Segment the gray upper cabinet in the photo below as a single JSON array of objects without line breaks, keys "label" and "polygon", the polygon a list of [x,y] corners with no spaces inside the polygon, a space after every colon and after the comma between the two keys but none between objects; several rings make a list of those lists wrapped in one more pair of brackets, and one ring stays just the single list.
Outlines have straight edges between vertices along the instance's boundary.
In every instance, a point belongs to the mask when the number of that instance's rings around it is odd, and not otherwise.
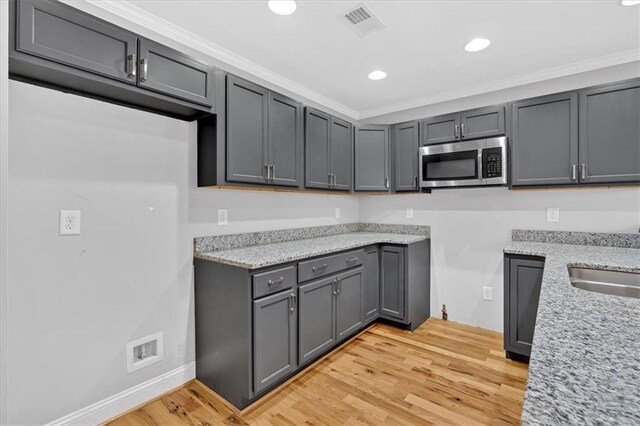
[{"label": "gray upper cabinet", "polygon": [[390,184],[389,173],[389,131],[388,126],[370,125],[356,127],[355,138],[355,191],[389,191]]},{"label": "gray upper cabinet", "polygon": [[476,109],[461,113],[460,126],[460,139],[474,139],[501,136],[506,134],[505,117],[505,107],[502,105]]},{"label": "gray upper cabinet", "polygon": [[331,189],[350,191],[352,187],[353,143],[353,132],[352,125],[347,122],[331,116],[330,129],[330,170],[332,182]]},{"label": "gray upper cabinet", "polygon": [[280,293],[254,301],[253,324],[254,329],[253,338],[254,355],[253,363],[254,393],[259,392],[295,370],[297,366],[296,358],[297,340],[296,295],[288,290]]},{"label": "gray upper cabinet", "polygon": [[512,152],[512,186],[523,186],[569,184],[577,183],[578,143],[578,100],[576,92],[571,92],[520,101],[512,104],[512,136],[511,140]]},{"label": "gray upper cabinet", "polygon": [[422,145],[427,145],[457,141],[459,139],[460,119],[460,114],[456,113],[427,118],[423,123],[424,134],[423,136]]},{"label": "gray upper cabinet", "polygon": [[135,70],[137,47],[137,36],[95,19],[60,3],[46,0],[20,0],[17,4],[17,23],[16,50],[132,84],[137,83]]},{"label": "gray upper cabinet", "polygon": [[227,77],[226,122],[227,142],[226,146],[227,160],[227,180],[232,182],[267,183],[267,152],[266,154],[268,107],[269,96],[267,90],[259,86],[230,75]]},{"label": "gray upper cabinet", "polygon": [[364,256],[365,256],[362,275],[363,279],[363,303],[364,319],[365,323],[369,323],[377,318],[379,313],[379,308],[380,280],[379,251],[377,246],[364,248]]},{"label": "gray upper cabinet", "polygon": [[139,86],[178,98],[208,106],[213,106],[214,81],[213,69],[207,65],[193,59],[177,51],[147,39],[140,39],[139,48],[138,73]]},{"label": "gray upper cabinet", "polygon": [[580,137],[579,142],[580,182],[592,183],[640,182],[640,79],[629,82],[605,86],[587,90],[580,91]]},{"label": "gray upper cabinet", "polygon": [[296,187],[300,185],[302,177],[301,166],[301,161],[302,117],[302,109],[301,104],[289,98],[271,92],[269,102],[269,131],[267,155],[267,162],[270,166],[271,184]]},{"label": "gray upper cabinet", "polygon": [[419,129],[420,127],[418,122],[393,125],[394,154],[395,172],[394,187],[396,191],[415,191],[419,189],[418,184],[418,167]]},{"label": "gray upper cabinet", "polygon": [[305,108],[305,185],[307,188],[328,189],[330,184],[330,141],[330,129],[331,117],[327,114],[309,108]]},{"label": "gray upper cabinet", "polygon": [[504,320],[505,328],[504,332],[505,350],[522,355],[529,356],[531,351],[535,326],[544,266],[544,261],[534,257],[529,258],[505,256],[504,277],[505,282],[504,295],[505,311]]},{"label": "gray upper cabinet", "polygon": [[336,313],[336,336],[338,342],[348,337],[360,328],[363,323],[363,297],[362,266],[341,274],[337,276]]},{"label": "gray upper cabinet", "polygon": [[335,326],[335,295],[337,287],[336,277],[332,276],[299,286],[299,363],[303,364],[320,355],[336,343]]},{"label": "gray upper cabinet", "polygon": [[397,319],[404,320],[406,316],[405,307],[406,282],[405,277],[405,248],[396,246],[382,246],[381,251],[381,270],[380,275],[381,279],[380,290],[381,297],[380,310],[380,315]]}]

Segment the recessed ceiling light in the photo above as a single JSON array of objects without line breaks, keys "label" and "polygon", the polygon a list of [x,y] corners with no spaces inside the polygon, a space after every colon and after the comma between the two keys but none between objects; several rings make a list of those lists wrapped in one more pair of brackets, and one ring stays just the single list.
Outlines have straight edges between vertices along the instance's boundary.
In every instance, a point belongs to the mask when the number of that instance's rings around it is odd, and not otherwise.
[{"label": "recessed ceiling light", "polygon": [[475,52],[483,50],[487,48],[491,44],[490,40],[481,38],[475,38],[465,45],[464,49],[468,52]]},{"label": "recessed ceiling light", "polygon": [[379,80],[383,79],[387,77],[387,73],[383,71],[379,70],[375,70],[368,74],[368,78],[372,80]]},{"label": "recessed ceiling light", "polygon": [[623,6],[633,6],[640,5],[640,0],[620,0],[620,4]]},{"label": "recessed ceiling light", "polygon": [[296,8],[296,2],[292,0],[280,1],[270,0],[272,1],[268,1],[268,6],[270,10],[274,13],[278,15],[284,16],[289,15],[295,12]]}]

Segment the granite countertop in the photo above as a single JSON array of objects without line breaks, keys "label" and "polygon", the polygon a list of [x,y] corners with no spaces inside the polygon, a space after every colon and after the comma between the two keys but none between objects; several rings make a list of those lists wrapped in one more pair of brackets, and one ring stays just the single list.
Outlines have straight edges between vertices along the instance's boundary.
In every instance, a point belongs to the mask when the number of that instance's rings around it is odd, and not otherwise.
[{"label": "granite countertop", "polygon": [[194,258],[202,259],[249,269],[255,269],[331,253],[377,244],[409,244],[430,238],[430,230],[429,226],[365,224],[349,224],[323,227],[301,228],[288,230],[270,231],[257,233],[196,238]]},{"label": "granite countertop", "polygon": [[513,243],[504,249],[504,253],[545,256],[545,264],[529,371],[528,381],[521,421],[523,425],[588,424],[640,424],[640,299],[607,295],[575,288],[570,284],[567,266],[640,272],[640,249],[628,248],[569,244],[521,241]]}]

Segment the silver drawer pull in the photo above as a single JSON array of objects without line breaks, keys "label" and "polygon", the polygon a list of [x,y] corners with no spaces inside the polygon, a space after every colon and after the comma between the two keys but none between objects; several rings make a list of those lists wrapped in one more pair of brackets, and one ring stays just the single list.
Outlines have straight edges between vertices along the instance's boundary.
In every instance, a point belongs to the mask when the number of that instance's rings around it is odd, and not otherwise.
[{"label": "silver drawer pull", "polygon": [[284,278],[282,277],[277,278],[279,279],[273,280],[268,280],[268,286],[271,286],[277,284],[281,284],[284,280]]},{"label": "silver drawer pull", "polygon": [[346,263],[352,263],[357,261],[360,259],[357,257],[352,258],[346,259]]},{"label": "silver drawer pull", "polygon": [[314,272],[318,270],[322,270],[326,269],[328,265],[326,264],[324,264],[320,266],[315,267],[317,266],[312,267],[312,271]]},{"label": "silver drawer pull", "polygon": [[334,278],[333,285],[333,293],[334,295],[338,295],[338,283],[337,279]]},{"label": "silver drawer pull", "polygon": [[297,306],[297,298],[295,294],[291,294],[290,297],[290,311],[293,312],[296,310]]}]

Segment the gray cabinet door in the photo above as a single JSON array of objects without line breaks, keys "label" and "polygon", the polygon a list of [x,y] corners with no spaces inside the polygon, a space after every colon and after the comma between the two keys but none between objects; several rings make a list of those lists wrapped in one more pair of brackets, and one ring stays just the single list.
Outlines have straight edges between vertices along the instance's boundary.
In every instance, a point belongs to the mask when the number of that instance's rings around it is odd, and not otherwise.
[{"label": "gray cabinet door", "polygon": [[302,172],[300,163],[302,144],[302,108],[300,103],[284,96],[273,93],[270,94],[268,113],[269,117],[269,130],[267,162],[271,167],[271,176],[270,183],[286,186],[300,186]]},{"label": "gray cabinet door", "polygon": [[289,290],[254,301],[253,324],[253,364],[254,392],[257,393],[271,385],[295,370],[297,366],[296,359],[297,336],[296,329],[296,309],[295,294]]},{"label": "gray cabinet door", "polygon": [[137,84],[134,69],[136,63],[137,37],[121,29],[102,22],[76,11],[72,8],[61,3],[44,0],[22,0],[17,3],[17,34],[16,47],[19,51],[132,84]]},{"label": "gray cabinet door", "polygon": [[268,93],[266,89],[230,75],[227,78],[227,98],[226,117],[227,125],[226,129],[227,181],[233,182],[266,183],[266,174],[267,156],[266,151],[267,137]]},{"label": "gray cabinet door", "polygon": [[139,51],[138,72],[139,86],[178,98],[208,106],[213,105],[214,82],[213,68],[194,59],[182,53],[147,39],[139,39]]},{"label": "gray cabinet door", "polygon": [[298,287],[299,301],[299,363],[302,364],[313,359],[332,347],[336,343],[335,328],[335,303],[336,277],[332,276],[309,283]]},{"label": "gray cabinet door", "polygon": [[350,191],[352,186],[353,144],[353,133],[352,124],[331,116],[330,125],[330,172],[333,176],[333,181],[331,185],[331,189]]},{"label": "gray cabinet door", "polygon": [[534,332],[544,266],[544,262],[539,260],[516,258],[508,258],[508,280],[505,276],[505,304],[508,300],[505,311],[505,350],[523,355],[530,355]]},{"label": "gray cabinet door", "polygon": [[505,117],[505,107],[502,105],[475,109],[461,113],[460,126],[460,139],[474,139],[501,136],[506,134]]},{"label": "gray cabinet door", "polygon": [[377,246],[365,248],[364,253],[365,258],[363,266],[363,298],[364,322],[368,323],[376,319],[379,313],[380,285],[380,279],[379,251]]},{"label": "gray cabinet door", "polygon": [[576,92],[571,92],[516,102],[512,104],[512,186],[552,185],[577,183],[578,141],[578,107],[577,96]]},{"label": "gray cabinet door", "polygon": [[423,121],[423,128],[422,145],[428,145],[455,141],[459,139],[460,119],[460,113],[455,113],[428,118]]},{"label": "gray cabinet door", "polygon": [[330,168],[330,151],[329,147],[330,135],[330,123],[331,117],[324,113],[309,108],[305,108],[305,186],[308,188],[314,188],[325,189],[329,188]]},{"label": "gray cabinet door", "polygon": [[395,154],[394,158],[395,164],[395,173],[394,186],[396,191],[414,191],[418,190],[418,160],[419,138],[419,122],[395,125],[393,129],[394,135]]},{"label": "gray cabinet door", "polygon": [[630,82],[591,89],[580,92],[580,138],[579,142],[580,172],[580,182],[590,183],[640,182],[640,79]]},{"label": "gray cabinet door", "polygon": [[348,337],[363,326],[363,289],[362,276],[363,268],[359,267],[350,271],[341,274],[337,276],[336,315],[336,337],[338,342]]},{"label": "gray cabinet door", "polygon": [[388,191],[390,186],[389,175],[389,139],[388,135],[389,131],[387,126],[361,126],[356,127],[355,138],[355,191]]},{"label": "gray cabinet door", "polygon": [[381,295],[380,314],[397,319],[404,320],[406,316],[405,311],[405,292],[406,288],[405,271],[405,248],[394,246],[382,246],[381,251],[381,280],[380,291]]}]

